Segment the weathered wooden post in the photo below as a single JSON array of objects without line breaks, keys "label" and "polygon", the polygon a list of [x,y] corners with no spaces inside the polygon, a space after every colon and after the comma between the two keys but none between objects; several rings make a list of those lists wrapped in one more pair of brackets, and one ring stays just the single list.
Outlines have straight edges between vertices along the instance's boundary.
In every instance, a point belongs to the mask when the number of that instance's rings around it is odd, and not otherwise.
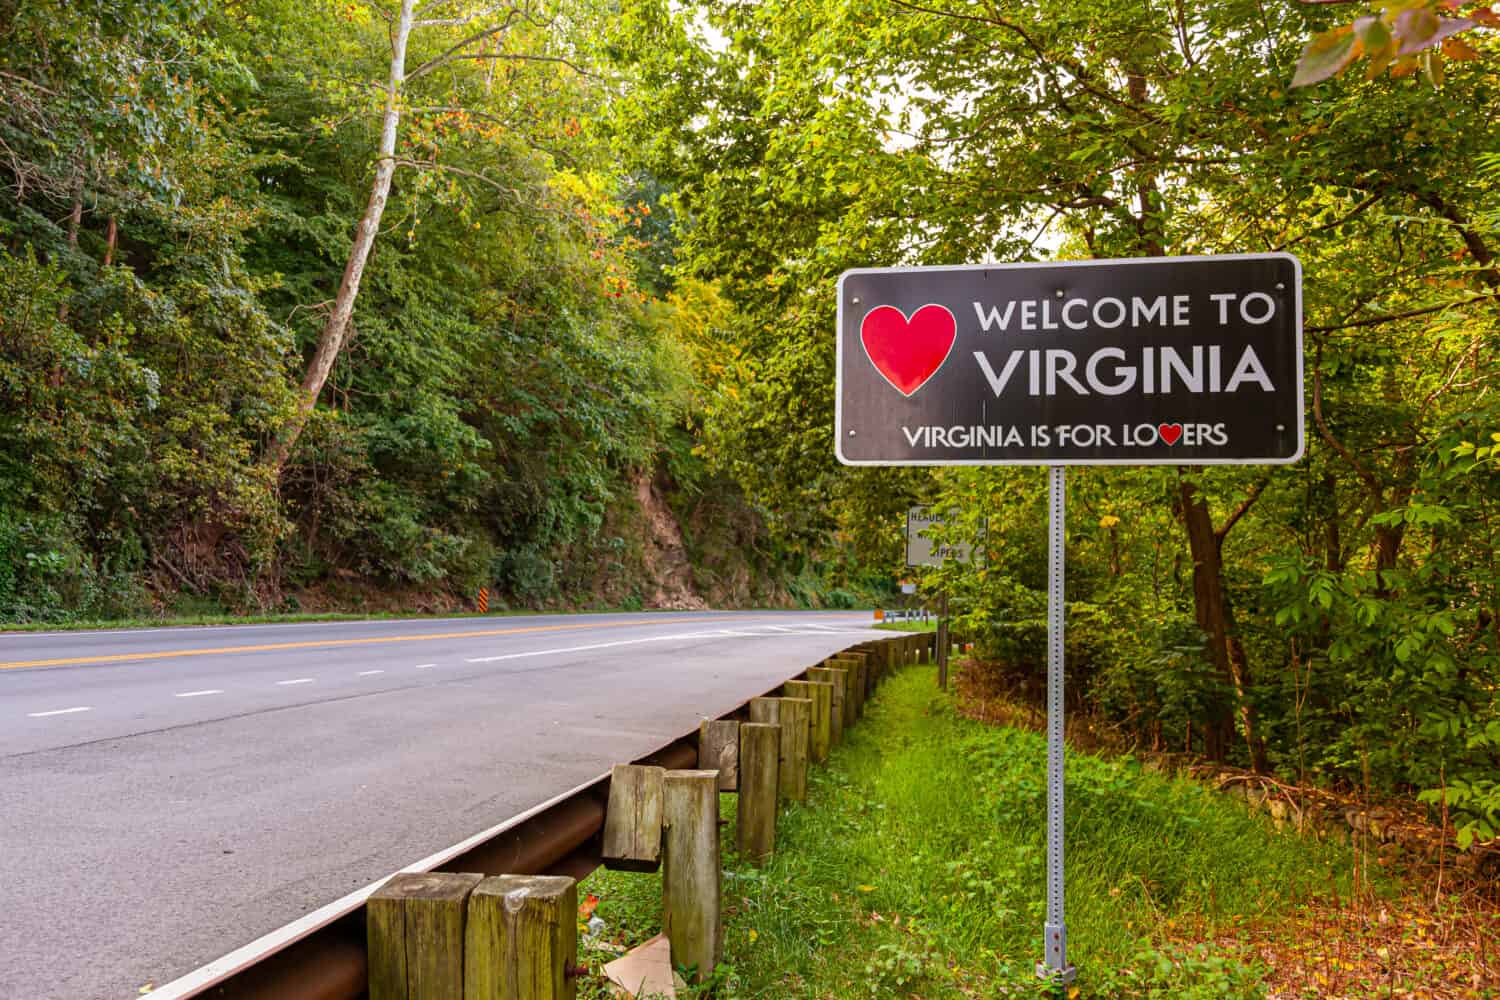
[{"label": "weathered wooden post", "polygon": [[831,743],[831,706],[832,688],[831,684],[809,681],[789,681],[783,686],[787,697],[807,699],[811,701],[809,750],[811,759],[815,762],[821,762],[827,759]]},{"label": "weathered wooden post", "polygon": [[882,644],[877,642],[862,643],[854,648],[866,657],[866,699],[873,695],[882,674],[883,658],[885,654]]},{"label": "weathered wooden post", "polygon": [[731,720],[716,720],[704,719],[700,726],[698,763],[701,770],[718,770],[719,791],[736,791],[738,786],[738,722]]},{"label": "weathered wooden post", "polygon": [[665,769],[659,767],[621,764],[612,769],[601,856],[605,867],[618,870],[650,872],[659,868],[663,816],[662,783]]},{"label": "weathered wooden post", "polygon": [[830,735],[831,745],[838,745],[842,740],[847,718],[847,712],[845,706],[847,687],[847,674],[846,670],[827,667],[812,667],[807,670],[807,676],[810,681],[827,683],[831,686],[830,703]]},{"label": "weathered wooden post", "polygon": [[858,673],[856,663],[840,654],[825,661],[825,666],[845,672],[844,682],[843,715],[844,726],[846,730],[853,726],[860,715],[860,698],[857,692]]},{"label": "weathered wooden post", "polygon": [[464,948],[464,1000],[573,1000],[576,996],[577,919],[578,909],[576,882],[566,876],[502,875],[483,879],[469,896]]},{"label": "weathered wooden post", "polygon": [[366,906],[369,1000],[449,1000],[463,996],[465,923],[468,897],[484,877],[478,874],[454,873],[404,873],[395,875],[369,898]]},{"label": "weathered wooden post", "polygon": [[861,653],[845,651],[836,655],[830,659],[830,665],[849,670],[851,674],[849,688],[852,693],[853,715],[855,720],[862,716],[867,694],[866,656]]},{"label": "weathered wooden post", "polygon": [[846,728],[853,725],[861,716],[863,699],[860,692],[859,665],[851,661],[846,660],[833,665],[842,668],[846,671],[846,681],[845,685],[846,693],[845,705],[846,711]]},{"label": "weathered wooden post", "polygon": [[700,982],[711,976],[722,954],[718,774],[710,770],[674,770],[665,772],[663,783],[664,823],[663,854],[663,927],[670,944],[672,966],[692,968],[694,981]]},{"label": "weathered wooden post", "polygon": [[765,859],[774,851],[777,814],[781,728],[778,724],[751,723],[740,724],[740,783],[737,808],[736,846],[740,853],[757,861]]},{"label": "weathered wooden post", "polygon": [[807,776],[809,731],[812,702],[806,699],[790,698],[755,698],[750,703],[750,717],[752,722],[780,725],[779,794],[784,798],[805,802]]}]

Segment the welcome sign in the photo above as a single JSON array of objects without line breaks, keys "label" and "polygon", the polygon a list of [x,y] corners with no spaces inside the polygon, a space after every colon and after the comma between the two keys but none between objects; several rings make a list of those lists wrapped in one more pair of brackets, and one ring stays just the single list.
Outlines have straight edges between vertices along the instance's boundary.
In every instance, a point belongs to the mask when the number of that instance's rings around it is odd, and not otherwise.
[{"label": "welcome sign", "polygon": [[836,433],[838,458],[850,465],[1291,463],[1303,453],[1303,389],[1300,264],[1288,253],[980,266],[848,270],[839,280]]}]

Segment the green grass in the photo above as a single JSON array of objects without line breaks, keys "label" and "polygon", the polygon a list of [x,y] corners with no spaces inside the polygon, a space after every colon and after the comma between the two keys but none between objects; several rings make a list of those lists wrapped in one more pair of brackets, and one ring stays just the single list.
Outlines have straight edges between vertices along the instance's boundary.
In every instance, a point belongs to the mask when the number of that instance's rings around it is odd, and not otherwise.
[{"label": "green grass", "polygon": [[[1032,971],[1040,954],[1044,904],[1044,740],[1034,733],[982,726],[956,715],[948,698],[934,691],[929,670],[913,668],[888,681],[828,764],[813,771],[809,802],[782,810],[776,856],[760,870],[732,855],[733,825],[724,828],[726,947],[716,995],[734,997],[1001,997],[1046,995]],[[1076,995],[1089,998],[1261,997],[1261,969],[1235,945],[1173,945],[1171,941],[1213,941],[1217,932],[1276,919],[1302,898],[1335,886],[1346,890],[1351,858],[1340,849],[1277,832],[1242,805],[1193,783],[1146,772],[1131,761],[1074,755],[1068,761],[1068,956],[1080,969]],[[609,926],[604,937],[634,945],[660,929],[660,877],[600,871],[580,887],[602,898],[597,913]],[[732,816],[733,796],[724,796],[725,814]]]},{"label": "green grass", "polygon": [[893,622],[883,621],[873,625],[877,629],[900,632],[935,632],[937,627],[935,619],[926,622],[918,621],[897,621]]}]

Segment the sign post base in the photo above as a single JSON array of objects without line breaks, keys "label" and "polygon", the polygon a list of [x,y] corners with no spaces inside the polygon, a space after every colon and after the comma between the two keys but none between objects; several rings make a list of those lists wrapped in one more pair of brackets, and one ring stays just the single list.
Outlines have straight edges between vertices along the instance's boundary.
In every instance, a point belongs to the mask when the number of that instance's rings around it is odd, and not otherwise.
[{"label": "sign post base", "polygon": [[1076,966],[1069,965],[1060,970],[1051,968],[1044,963],[1037,963],[1035,970],[1038,978],[1045,980],[1055,979],[1064,985],[1070,985],[1075,981],[1077,973]]}]

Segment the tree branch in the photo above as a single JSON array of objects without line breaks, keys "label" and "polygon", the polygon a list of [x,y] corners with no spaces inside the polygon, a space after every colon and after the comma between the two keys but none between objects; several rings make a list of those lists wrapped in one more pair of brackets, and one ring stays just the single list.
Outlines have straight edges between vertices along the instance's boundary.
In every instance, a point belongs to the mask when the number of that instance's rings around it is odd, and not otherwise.
[{"label": "tree branch", "polygon": [[1279,252],[1315,234],[1340,225],[1361,214],[1379,200],[1381,194],[1377,193],[1371,195],[1340,218],[1331,221],[1305,231],[1299,235],[1274,247],[1275,251]]},{"label": "tree branch", "polygon": [[1323,440],[1347,461],[1377,500],[1381,498],[1382,490],[1378,480],[1330,431],[1324,419],[1322,408],[1322,378],[1321,374],[1322,346],[1321,341],[1316,349],[1313,377],[1313,411],[1315,424]]},{"label": "tree branch", "polygon": [[1270,476],[1267,472],[1253,486],[1246,497],[1230,515],[1222,526],[1214,531],[1216,540],[1221,544],[1229,532],[1256,502],[1270,480]]},{"label": "tree branch", "polygon": [[499,24],[479,31],[456,43],[441,54],[425,62],[406,75],[406,81],[414,80],[446,64],[456,58],[462,58],[461,51],[473,45],[506,32],[520,14],[519,8],[511,7],[504,20]]},{"label": "tree branch", "polygon": [[522,198],[519,191],[481,173],[434,161],[415,160],[397,157],[391,157],[393,164],[398,167],[410,167],[443,171],[465,177],[487,185],[497,192],[511,196],[519,202]]},{"label": "tree branch", "polygon": [[1451,302],[1394,313],[1331,325],[1306,327],[1305,333],[1325,333],[1354,328],[1371,326],[1441,312],[1454,307],[1499,298],[1500,293],[1487,295],[1477,295]]}]

